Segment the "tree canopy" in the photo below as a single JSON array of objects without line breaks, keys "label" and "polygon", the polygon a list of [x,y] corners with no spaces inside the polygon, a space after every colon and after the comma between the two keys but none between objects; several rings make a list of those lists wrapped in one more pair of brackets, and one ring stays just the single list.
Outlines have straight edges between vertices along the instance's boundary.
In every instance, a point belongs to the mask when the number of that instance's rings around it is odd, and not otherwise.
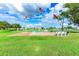
[{"label": "tree canopy", "polygon": [[64,7],[69,9],[63,13],[65,13],[65,15],[64,16],[68,18],[75,24],[79,25],[79,3],[68,3],[64,4]]},{"label": "tree canopy", "polygon": [[21,28],[21,25],[16,23],[15,24],[11,24],[7,22],[3,21],[0,21],[0,29],[4,29],[13,28],[18,29],[16,28]]}]

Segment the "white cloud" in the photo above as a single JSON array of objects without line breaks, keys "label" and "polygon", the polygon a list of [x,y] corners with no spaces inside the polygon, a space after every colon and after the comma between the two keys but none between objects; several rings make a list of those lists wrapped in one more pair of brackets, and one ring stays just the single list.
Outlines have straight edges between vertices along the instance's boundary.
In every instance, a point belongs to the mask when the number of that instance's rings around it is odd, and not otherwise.
[{"label": "white cloud", "polygon": [[[18,0],[15,1],[10,3],[4,3],[4,5],[2,6],[0,5],[0,9],[4,7],[5,8],[5,6],[7,7],[6,9],[8,9],[8,7],[11,12],[17,12],[18,11],[21,12],[22,14],[24,14],[24,15],[35,15],[35,14],[39,13],[39,9],[38,8],[41,7],[42,9],[48,8],[50,6],[50,3],[21,3],[20,1],[17,1]],[[4,5],[6,5],[4,6]]]},{"label": "white cloud", "polygon": [[65,28],[66,27],[69,25],[66,23],[63,24]]},{"label": "white cloud", "polygon": [[[31,16],[35,15],[39,13],[39,8],[42,8],[44,11],[47,7],[48,9],[50,5],[49,3],[42,4],[44,3],[24,3],[23,6],[24,9],[22,13],[25,15],[30,15]],[[30,8],[29,9],[29,7],[30,7]]]},{"label": "white cloud", "polygon": [[[16,0],[16,1],[9,3],[13,5],[19,11],[22,12],[22,11],[27,11],[28,12],[27,10],[29,9],[29,10],[31,10],[31,11],[37,11],[38,7],[42,7],[43,9],[46,8],[50,6],[50,3],[22,3],[21,1]],[[23,5],[26,7],[23,7]],[[26,10],[25,8],[27,8]],[[25,9],[25,10],[24,10]]]},{"label": "white cloud", "polygon": [[[9,20],[10,22],[17,22],[17,23],[20,23],[22,25],[26,27],[34,27],[35,25],[36,27],[41,27],[41,26],[49,26],[50,25],[50,26],[54,24],[57,24],[57,21],[53,19],[53,13],[54,13],[54,10],[53,10],[54,8],[50,8],[52,10],[49,13],[46,13],[43,15],[36,16],[37,13],[38,13],[38,10],[37,9],[40,7],[42,8],[49,8],[50,4],[48,3],[46,4],[46,3],[44,4],[42,3],[43,4],[39,3],[37,4],[37,3],[25,3],[25,7],[22,7],[23,6],[23,4],[19,2],[19,3],[17,3],[15,2],[15,3],[12,3],[13,6],[16,7],[14,8],[13,7],[11,8],[11,6],[8,5],[7,4],[8,8],[10,8],[10,10],[16,10],[16,9],[19,11],[20,11],[20,12],[23,11],[25,14],[31,14],[31,15],[34,15],[35,18],[37,18],[37,19],[35,19],[33,18],[33,21],[37,21],[37,20],[40,20],[41,22],[38,22],[37,24],[34,24],[35,23],[31,24],[31,22],[30,23],[27,23],[28,21],[21,19],[22,21],[18,20],[18,18],[15,17],[12,17],[12,16],[8,16],[9,17]],[[62,8],[59,8],[61,6],[61,4],[58,5],[56,5],[55,9],[56,8],[56,11],[57,11]],[[17,14],[17,12],[9,11],[9,13],[13,14],[14,13],[14,14]],[[6,19],[8,18],[5,15]],[[28,19],[32,21],[32,19]],[[18,15],[18,16],[21,16],[21,15]],[[16,21],[15,19],[17,19]],[[24,9],[24,8],[26,8]],[[10,19],[12,19],[10,20]],[[58,7],[58,8],[57,8]],[[39,18],[39,19],[38,19]]]},{"label": "white cloud", "polygon": [[63,8],[63,4],[65,3],[60,3],[56,5],[55,8],[57,10],[61,10]]},{"label": "white cloud", "polygon": [[19,11],[23,11],[22,3],[18,2],[20,1],[16,1],[11,4]]},{"label": "white cloud", "polygon": [[4,7],[0,6],[0,10],[1,9]]}]

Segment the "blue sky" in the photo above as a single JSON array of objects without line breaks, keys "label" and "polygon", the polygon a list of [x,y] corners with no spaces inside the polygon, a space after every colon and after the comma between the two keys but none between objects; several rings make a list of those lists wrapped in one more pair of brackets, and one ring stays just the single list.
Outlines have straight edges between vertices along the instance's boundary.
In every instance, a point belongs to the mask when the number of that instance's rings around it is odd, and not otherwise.
[{"label": "blue sky", "polygon": [[[10,23],[18,23],[22,25],[24,27],[35,27],[33,26],[40,27],[52,27],[50,26],[56,27],[60,27],[60,24],[57,20],[53,19],[53,14],[56,13],[58,14],[59,12],[59,10],[63,9],[63,3],[59,4],[61,3],[3,3],[1,4],[0,2],[0,21],[6,21]],[[68,21],[65,19],[64,27],[65,26],[67,26]],[[45,11],[42,13],[39,12],[39,8],[41,8],[41,9]],[[27,16],[26,20],[25,18],[24,20],[24,16]]]}]

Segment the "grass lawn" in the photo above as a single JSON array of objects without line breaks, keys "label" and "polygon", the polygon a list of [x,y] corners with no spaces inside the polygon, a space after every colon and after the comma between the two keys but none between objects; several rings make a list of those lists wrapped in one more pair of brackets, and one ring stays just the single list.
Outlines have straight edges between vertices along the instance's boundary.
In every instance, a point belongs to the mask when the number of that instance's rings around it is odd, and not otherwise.
[{"label": "grass lawn", "polygon": [[4,31],[0,31],[0,55],[3,56],[69,56],[69,55],[73,56],[78,55],[79,57],[79,33],[71,33],[67,36],[63,37],[51,36],[26,36],[14,37],[10,37],[6,36],[9,35],[17,32],[9,32],[5,31],[4,33]]}]

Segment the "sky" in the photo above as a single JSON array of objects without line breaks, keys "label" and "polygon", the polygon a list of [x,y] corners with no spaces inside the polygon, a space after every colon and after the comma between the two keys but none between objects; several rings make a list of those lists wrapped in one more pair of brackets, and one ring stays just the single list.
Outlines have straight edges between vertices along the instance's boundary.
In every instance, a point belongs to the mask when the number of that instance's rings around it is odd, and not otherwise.
[{"label": "sky", "polygon": [[[54,13],[59,14],[59,10],[63,9],[64,11],[63,6],[64,3],[21,3],[17,1],[16,2],[10,3],[0,3],[0,21],[6,21],[10,23],[18,23],[22,25],[22,27],[58,27],[56,28],[61,27],[59,22],[55,19],[53,19],[53,15]],[[65,26],[67,26],[68,22],[67,18],[66,20],[65,18],[64,25]],[[40,12],[39,8],[41,8],[42,12]],[[27,16],[27,18],[23,18],[26,16]]]}]

